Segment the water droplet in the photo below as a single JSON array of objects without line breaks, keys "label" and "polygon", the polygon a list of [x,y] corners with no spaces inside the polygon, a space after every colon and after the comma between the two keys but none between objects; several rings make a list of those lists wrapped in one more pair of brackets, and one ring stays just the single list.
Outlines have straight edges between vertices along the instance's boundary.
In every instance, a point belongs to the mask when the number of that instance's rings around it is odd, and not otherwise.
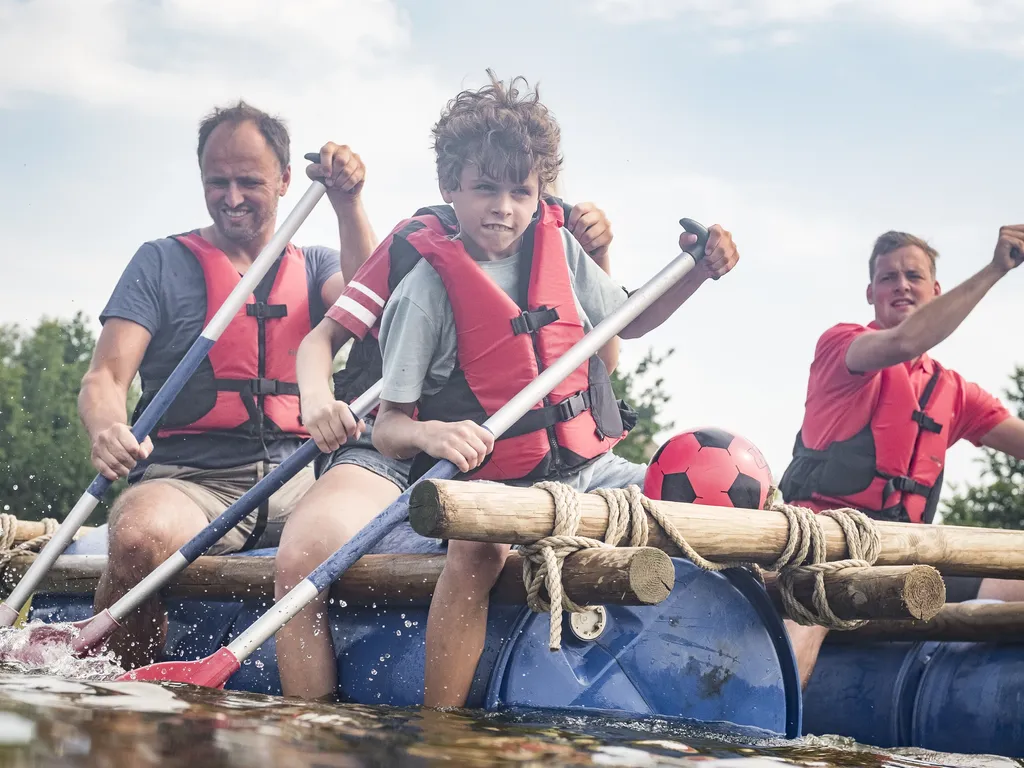
[{"label": "water droplet", "polygon": [[407,628],[411,628],[412,626],[412,622],[409,620],[405,620],[404,625]]},{"label": "water droplet", "polygon": [[340,598],[339,603],[339,607],[344,608],[348,605],[346,601]]},{"label": "water droplet", "polygon": [[405,619],[406,617],[406,616],[403,612],[400,616],[400,618]]},{"label": "water droplet", "polygon": [[385,659],[390,659],[391,657],[390,653],[386,653],[385,655]]},{"label": "water droplet", "polygon": [[12,488],[14,490],[18,490],[18,485],[16,484],[14,484]]},{"label": "water droplet", "polygon": [[376,669],[372,669],[371,671],[371,675],[375,676],[379,673],[378,672]]},{"label": "water droplet", "polygon": [[5,504],[4,507],[3,507],[5,511],[9,511],[10,510],[10,506],[9,504]]},{"label": "water droplet", "polygon": [[380,662],[384,662],[385,661],[385,657],[384,656],[380,656],[379,659]]},{"label": "water droplet", "polygon": [[396,630],[396,636],[401,636],[401,630]]},{"label": "water droplet", "polygon": [[265,665],[264,664],[261,660],[257,660],[255,663],[256,668],[263,670],[261,669],[263,669]]}]

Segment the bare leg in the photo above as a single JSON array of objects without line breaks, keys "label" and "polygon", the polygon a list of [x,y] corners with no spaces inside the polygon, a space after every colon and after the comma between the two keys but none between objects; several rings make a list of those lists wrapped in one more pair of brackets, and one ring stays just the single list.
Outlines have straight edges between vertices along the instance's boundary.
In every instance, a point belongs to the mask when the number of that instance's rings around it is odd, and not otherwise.
[{"label": "bare leg", "polygon": [[977,597],[981,599],[996,599],[1008,602],[1024,601],[1024,581],[986,578],[982,580]]},{"label": "bare leg", "polygon": [[[110,518],[107,568],[102,574],[95,593],[94,608],[98,612],[108,608],[125,594],[145,576],[208,524],[207,517],[191,498],[170,484],[154,480],[130,487],[116,499]],[[122,627],[111,636],[107,647],[119,657],[122,665],[129,669],[153,662],[165,643],[167,619],[162,603],[157,596],[144,603],[122,621]]]},{"label": "bare leg", "polygon": [[510,549],[508,544],[449,541],[446,564],[436,586],[428,616],[426,642],[425,704],[429,707],[461,707],[465,704],[484,645],[490,593],[500,574]]},{"label": "bare leg", "polygon": [[829,631],[827,628],[815,625],[803,626],[786,618],[784,623],[789,634],[795,655],[801,682],[801,688],[805,689],[811,677],[822,644]]},{"label": "bare leg", "polygon": [[[325,473],[302,498],[285,524],[276,560],[275,597],[281,598],[361,529],[399,495],[400,490],[394,483],[364,468],[342,463]],[[276,635],[278,665],[284,695],[310,699],[332,697],[336,689],[337,668],[327,615],[326,595],[323,594],[289,621]]]}]

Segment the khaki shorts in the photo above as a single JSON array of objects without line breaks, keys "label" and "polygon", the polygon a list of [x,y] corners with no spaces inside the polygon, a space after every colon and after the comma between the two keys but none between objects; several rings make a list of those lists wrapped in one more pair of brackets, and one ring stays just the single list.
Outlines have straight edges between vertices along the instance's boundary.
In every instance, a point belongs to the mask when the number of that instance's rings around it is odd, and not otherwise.
[{"label": "khaki shorts", "polygon": [[[149,482],[159,482],[169,484],[191,498],[211,522],[278,465],[261,462],[228,469],[208,470],[173,465],[155,464],[147,467],[137,485]],[[306,466],[268,499],[217,542],[206,554],[216,555],[278,545],[284,524],[298,502],[315,481],[312,466]]]}]

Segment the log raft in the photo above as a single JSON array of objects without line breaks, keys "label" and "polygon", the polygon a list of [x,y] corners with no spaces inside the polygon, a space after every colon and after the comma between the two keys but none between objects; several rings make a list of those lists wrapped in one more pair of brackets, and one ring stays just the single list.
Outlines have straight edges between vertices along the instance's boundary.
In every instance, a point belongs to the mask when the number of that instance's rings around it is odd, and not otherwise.
[{"label": "log raft", "polygon": [[848,632],[829,633],[828,642],[845,643],[862,643],[878,641],[1012,642],[1019,643],[1024,637],[1024,602],[1002,603],[956,603],[944,605],[935,616],[928,620],[882,620],[870,621],[862,627]]},{"label": "log raft", "polygon": [[[425,480],[411,494],[410,523],[422,535],[441,538],[528,544],[552,533],[555,505],[549,493],[540,489],[458,481]],[[945,574],[1015,578],[1024,578],[1024,531],[902,523],[876,522],[883,544],[876,566],[929,565]],[[658,509],[669,518],[695,550],[710,560],[743,560],[769,567],[781,554],[789,537],[787,518],[780,512],[716,507],[655,500]],[[599,539],[605,535],[608,519],[607,503],[595,494],[582,494],[580,501],[582,520],[577,535]],[[826,554],[829,561],[848,559],[849,555],[841,528],[834,520],[823,516],[819,520],[826,540]],[[681,553],[651,518],[648,544],[675,556]]]},{"label": "log raft", "polygon": [[[612,548],[584,550],[566,557],[561,577],[565,593],[578,604],[639,606],[656,604],[668,597],[674,586],[674,568],[668,555],[656,548]],[[428,606],[445,561],[445,555],[366,555],[358,561],[330,588],[330,597],[355,606]],[[211,600],[250,599],[274,599],[274,557],[200,557],[162,591],[165,597]],[[61,555],[37,589],[41,592],[68,594],[93,594],[107,559],[104,555]],[[496,603],[526,604],[521,556],[511,552],[491,596]],[[7,592],[20,580],[37,555],[33,553],[15,554],[3,577],[1,587]]]}]

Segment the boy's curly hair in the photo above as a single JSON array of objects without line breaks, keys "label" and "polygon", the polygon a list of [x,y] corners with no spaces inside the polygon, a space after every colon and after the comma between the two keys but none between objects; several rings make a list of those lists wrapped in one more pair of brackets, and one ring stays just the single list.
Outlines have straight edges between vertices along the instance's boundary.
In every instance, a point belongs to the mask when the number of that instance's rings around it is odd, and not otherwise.
[{"label": "boy's curly hair", "polygon": [[461,173],[466,166],[473,165],[492,178],[522,183],[536,169],[542,190],[554,183],[563,161],[560,151],[560,129],[555,119],[540,101],[537,89],[522,95],[516,84],[521,80],[524,90],[530,87],[523,76],[512,79],[507,88],[496,78],[492,70],[487,69],[491,84],[475,91],[466,89],[451,100],[432,130],[437,161],[438,180],[445,190],[459,190]]}]

